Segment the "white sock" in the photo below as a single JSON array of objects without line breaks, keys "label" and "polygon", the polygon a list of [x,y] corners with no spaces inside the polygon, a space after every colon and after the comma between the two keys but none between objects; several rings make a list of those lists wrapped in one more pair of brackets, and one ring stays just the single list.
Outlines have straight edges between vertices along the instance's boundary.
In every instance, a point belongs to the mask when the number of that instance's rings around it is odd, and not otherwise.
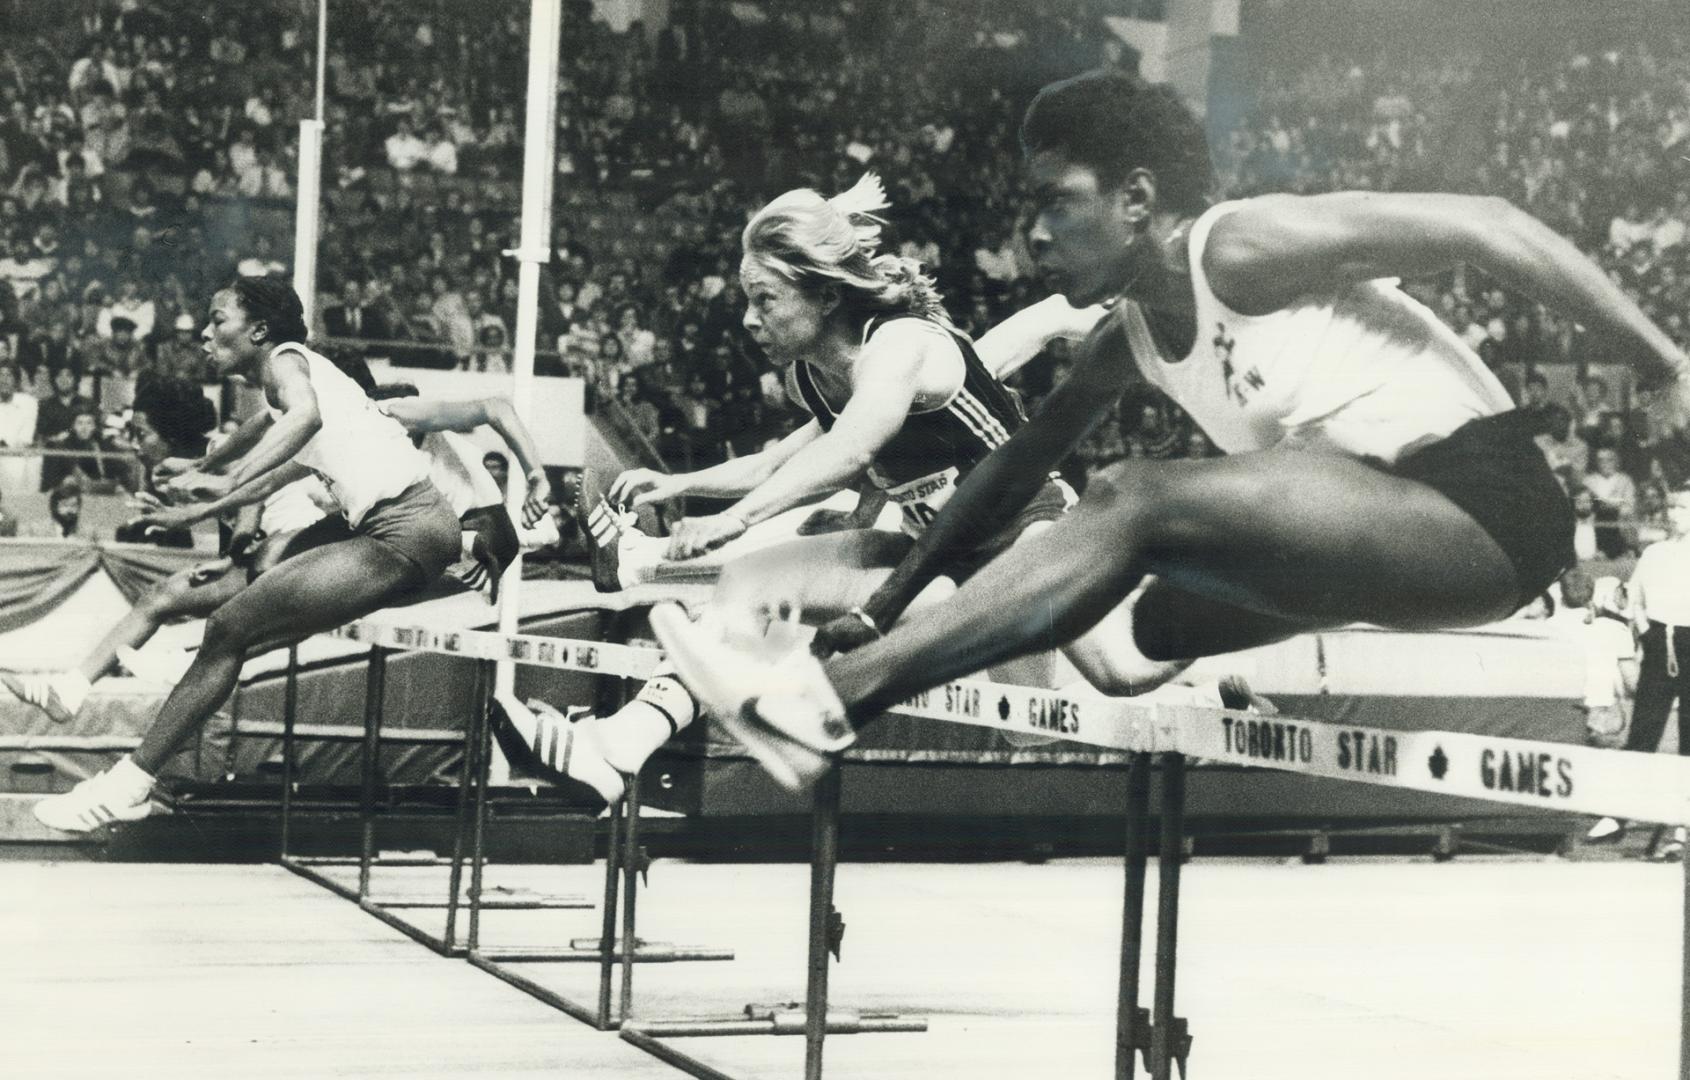
[{"label": "white sock", "polygon": [[61,701],[70,713],[75,714],[80,710],[92,688],[91,683],[80,671],[68,670],[54,674],[52,681],[53,686]]},{"label": "white sock", "polygon": [[696,702],[675,676],[660,669],[641,690],[633,701],[611,716],[582,721],[593,725],[594,734],[607,762],[624,774],[637,774],[651,755],[674,735],[691,724],[696,716]]}]

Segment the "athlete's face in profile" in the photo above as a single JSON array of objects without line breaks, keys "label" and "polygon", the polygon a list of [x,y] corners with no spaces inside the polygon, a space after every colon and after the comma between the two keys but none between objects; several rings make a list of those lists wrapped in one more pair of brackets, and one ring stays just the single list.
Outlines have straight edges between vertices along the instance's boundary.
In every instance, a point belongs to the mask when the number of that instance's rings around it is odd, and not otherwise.
[{"label": "athlete's face in profile", "polygon": [[751,259],[742,262],[740,277],[747,303],[742,325],[774,364],[787,365],[810,349],[820,336],[827,308],[821,299],[803,290],[787,279]]},{"label": "athlete's face in profile", "polygon": [[1690,537],[1690,493],[1675,493],[1669,498],[1668,509],[1668,518],[1673,535],[1677,537]]},{"label": "athlete's face in profile", "polygon": [[1028,178],[1033,194],[1033,220],[1028,235],[1029,246],[1048,285],[1078,307],[1097,303],[1119,293],[1128,283],[1133,256],[1130,250],[1137,234],[1128,215],[1129,202],[1122,192],[1101,189],[1095,172],[1054,151],[1040,151],[1028,159]]},{"label": "athlete's face in profile", "polygon": [[224,290],[214,294],[206,326],[202,331],[202,350],[213,362],[219,373],[233,373],[249,362],[257,354],[258,346],[253,340],[254,328],[233,290]]}]

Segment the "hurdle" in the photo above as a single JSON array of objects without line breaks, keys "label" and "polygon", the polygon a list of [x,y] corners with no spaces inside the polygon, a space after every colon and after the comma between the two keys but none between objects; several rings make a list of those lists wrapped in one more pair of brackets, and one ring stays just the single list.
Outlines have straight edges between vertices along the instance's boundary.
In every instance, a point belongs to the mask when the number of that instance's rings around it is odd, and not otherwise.
[{"label": "hurdle", "polygon": [[[526,890],[502,890],[496,895],[464,894],[465,839],[470,830],[470,807],[486,804],[478,794],[486,783],[486,758],[482,740],[478,736],[491,693],[491,661],[477,661],[474,696],[477,707],[462,731],[447,729],[404,729],[386,734],[387,741],[417,744],[464,744],[450,857],[378,855],[376,836],[379,754],[383,740],[382,717],[388,647],[371,646],[368,662],[363,726],[298,724],[298,646],[290,647],[285,678],[283,716],[279,732],[282,739],[281,813],[279,865],[359,906],[362,910],[441,955],[462,956],[468,947],[458,940],[459,913],[468,904],[504,910],[591,909],[592,902],[581,896],[537,894]],[[331,856],[303,857],[292,852],[296,746],[299,738],[358,740],[360,744],[361,777],[358,815],[361,852],[354,858]],[[372,891],[372,873],[378,865],[387,868],[449,868],[444,899],[416,891],[380,895]],[[418,927],[396,911],[445,908],[444,931],[438,935]],[[356,886],[349,886],[327,870],[353,865],[357,867]],[[246,734],[272,734],[270,725],[248,725]]]},{"label": "hurdle", "polygon": [[[1570,813],[1599,814],[1670,825],[1690,825],[1690,760],[1551,742],[1442,731],[1407,731],[1235,711],[1104,699],[1073,699],[1051,691],[965,678],[914,696],[890,711],[909,716],[1046,737],[1127,753],[1122,934],[1113,1071],[1118,1080],[1136,1078],[1140,1060],[1151,1080],[1171,1080],[1176,1066],[1183,1076],[1194,1042],[1190,1023],[1176,1012],[1180,868],[1185,858],[1185,771],[1192,758]],[[631,904],[624,904],[621,942],[610,936],[616,915],[607,908],[602,935],[584,958],[623,965],[621,1038],[698,1077],[727,1080],[729,1075],[668,1044],[694,1035],[805,1035],[805,1080],[821,1080],[826,1035],[925,1030],[925,1022],[896,1016],[829,1010],[826,965],[839,944],[843,924],[832,904],[841,785],[836,767],[819,782],[814,795],[807,998],[801,1003],[750,1006],[740,1018],[629,1019],[630,964],[641,959]],[[407,649],[565,668],[627,678],[649,674],[659,655],[655,650],[613,643],[400,626],[367,621],[344,626],[336,635],[386,650]],[[1153,769],[1162,776],[1157,810],[1158,910],[1150,1008],[1140,1006]],[[637,871],[637,826],[627,826],[613,847],[619,867],[607,856],[607,896],[617,875],[630,882]],[[483,679],[473,720],[476,767],[484,767],[489,730],[485,706],[491,686]],[[1680,1080],[1690,1080],[1690,1014],[1683,1015],[1680,1036]],[[478,866],[470,884],[471,935],[477,931]],[[1684,870],[1684,929],[1690,938],[1690,865]],[[1690,1004],[1689,949],[1681,956],[1683,1003]],[[598,1016],[609,1022],[608,975],[603,976]]]},{"label": "hurdle", "polygon": [[[343,626],[332,635],[372,646],[365,718],[364,733],[364,791],[360,812],[363,840],[356,891],[320,871],[318,866],[349,865],[354,859],[289,859],[283,865],[339,894],[441,954],[456,956],[563,1012],[600,1030],[615,1030],[633,1009],[634,964],[733,960],[733,950],[647,941],[636,934],[636,900],[640,879],[650,868],[638,836],[639,780],[631,780],[627,797],[608,819],[601,927],[598,938],[576,938],[560,946],[484,947],[479,937],[482,910],[591,909],[594,903],[583,898],[509,892],[491,897],[484,883],[486,825],[490,816],[487,776],[491,753],[491,710],[494,664],[502,660],[601,676],[601,705],[620,701],[621,680],[648,676],[659,654],[622,644],[474,630],[443,631],[368,620]],[[386,655],[396,650],[422,651],[471,659],[478,665],[471,714],[464,730],[442,733],[416,729],[423,741],[463,740],[464,767],[459,779],[457,827],[451,859],[388,860],[387,866],[451,866],[451,884],[444,901],[424,897],[370,898],[369,870],[377,861],[373,836],[374,761],[379,747],[380,713]],[[587,1006],[511,968],[510,964],[597,964],[599,984],[596,1002]],[[437,937],[415,927],[387,909],[446,907],[445,935]],[[291,656],[284,698],[284,730],[297,709],[297,664]],[[287,802],[291,797],[291,756],[284,738],[284,846],[289,836]],[[458,910],[467,909],[467,933],[461,943],[454,935]],[[460,895],[467,843],[469,870],[468,892]],[[621,992],[613,1009],[612,987],[619,977]]]}]

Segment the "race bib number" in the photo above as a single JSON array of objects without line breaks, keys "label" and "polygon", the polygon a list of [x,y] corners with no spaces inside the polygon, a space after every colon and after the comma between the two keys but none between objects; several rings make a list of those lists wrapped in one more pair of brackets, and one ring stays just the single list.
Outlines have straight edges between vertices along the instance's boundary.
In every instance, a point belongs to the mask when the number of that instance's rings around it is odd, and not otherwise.
[{"label": "race bib number", "polygon": [[905,530],[917,534],[929,526],[956,490],[959,474],[957,467],[950,467],[943,471],[928,475],[885,490],[888,499],[901,509]]}]

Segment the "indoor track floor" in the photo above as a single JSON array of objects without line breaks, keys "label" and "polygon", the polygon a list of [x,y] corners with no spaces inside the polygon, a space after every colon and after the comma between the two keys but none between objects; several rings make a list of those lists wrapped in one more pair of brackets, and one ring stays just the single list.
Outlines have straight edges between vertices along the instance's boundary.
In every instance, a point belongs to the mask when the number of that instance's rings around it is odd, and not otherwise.
[{"label": "indoor track floor", "polygon": [[[1464,857],[1448,864],[1358,857],[1315,866],[1264,860],[1197,860],[1185,866],[1177,1013],[1191,1021],[1192,1075],[1200,1080],[1422,1080],[1660,1080],[1676,1071],[1684,880],[1677,865]],[[0,1075],[19,1080],[110,1076],[210,1080],[286,1077],[668,1077],[682,1074],[618,1039],[573,1020],[460,960],[441,958],[323,889],[276,866],[0,862]],[[1122,878],[1120,863],[1101,859],[1028,864],[843,864],[835,901],[847,924],[831,997],[836,1007],[927,1016],[928,1033],[835,1036],[826,1043],[828,1077],[1101,1078],[1111,1074]],[[637,967],[633,1010],[637,1016],[738,1016],[746,1004],[792,1001],[803,996],[807,866],[659,862],[638,901],[642,939],[734,948],[735,961]],[[731,1075],[756,1080],[802,1076],[802,1038],[684,1039],[681,1048]],[[487,946],[553,944],[597,933],[596,911],[488,912],[481,935]],[[601,896],[601,868],[490,867],[487,885]],[[592,966],[524,965],[522,972],[590,1002],[598,981]],[[380,869],[375,887],[412,891],[444,881],[436,870]],[[1143,1003],[1149,1005],[1151,948],[1146,946]],[[420,926],[442,914],[414,911]],[[1147,904],[1155,912],[1155,864]]]}]

